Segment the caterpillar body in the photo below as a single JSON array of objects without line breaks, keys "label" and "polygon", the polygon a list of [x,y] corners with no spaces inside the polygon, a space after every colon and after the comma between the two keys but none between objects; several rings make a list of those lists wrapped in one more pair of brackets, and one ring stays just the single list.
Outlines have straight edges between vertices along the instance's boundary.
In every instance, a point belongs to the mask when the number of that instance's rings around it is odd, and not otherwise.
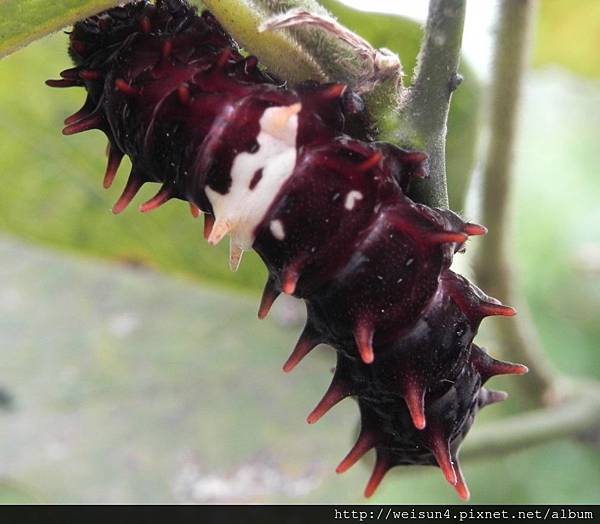
[{"label": "caterpillar body", "polygon": [[349,396],[356,398],[362,418],[358,441],[336,469],[341,474],[374,447],[377,460],[364,494],[371,496],[388,470],[399,464],[437,465],[464,500],[470,496],[458,462],[458,450],[480,407],[505,399],[507,394],[488,390],[482,386],[493,375],[526,373],[526,366],[496,360],[472,342],[482,318],[492,315],[512,316],[515,311],[487,295],[449,268],[454,254],[462,249],[469,236],[485,234],[485,227],[463,221],[456,213],[413,202],[406,194],[412,178],[426,176],[426,154],[373,140],[361,98],[341,83],[305,83],[291,88],[262,70],[254,56],[244,57],[236,44],[209,12],[198,13],[183,0],[167,0],[154,3],[136,2],[110,10],[75,24],[68,49],[75,65],[47,84],[56,87],[84,86],[89,96],[81,109],[66,120],[65,135],[100,128],[109,138],[109,157],[103,185],[111,186],[123,155],[129,155],[133,166],[124,190],[112,211],[121,213],[146,181],[162,184],[156,196],[140,207],[146,213],[173,198],[189,201],[194,213],[205,212],[205,238],[213,245],[230,236],[230,266],[236,270],[244,250],[255,249],[270,272],[258,313],[262,319],[281,292],[305,299],[308,321],[283,370],[290,372],[312,349],[323,342],[336,350],[337,364],[329,390],[307,418],[313,424],[336,403]]}]

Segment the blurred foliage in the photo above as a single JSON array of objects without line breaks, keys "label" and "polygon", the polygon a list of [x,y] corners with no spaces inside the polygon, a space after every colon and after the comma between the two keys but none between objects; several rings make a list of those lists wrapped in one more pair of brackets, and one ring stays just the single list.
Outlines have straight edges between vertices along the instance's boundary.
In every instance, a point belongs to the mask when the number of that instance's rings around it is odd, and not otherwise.
[{"label": "blurred foliage", "polygon": [[600,59],[598,55],[600,48],[600,2],[596,0],[545,0],[540,3],[540,9],[534,60],[535,65],[540,66],[550,64],[558,64],[578,74],[591,77],[600,77]]},{"label": "blurred foliage", "polygon": [[24,487],[5,480],[0,479],[0,505],[9,504],[37,504],[42,503],[40,499],[32,495],[30,491]]},{"label": "blurred foliage", "polygon": [[525,102],[526,112],[521,117],[521,133],[523,138],[516,157],[517,232],[515,250],[523,265],[522,280],[543,344],[560,370],[568,374],[600,376],[600,278],[600,257],[597,253],[600,246],[600,208],[597,203],[600,192],[600,162],[597,152],[600,139],[600,90],[596,82],[580,81],[575,77],[547,72],[538,77],[534,89],[527,90]]},{"label": "blurred foliage", "polygon": [[[466,193],[474,165],[478,139],[481,86],[473,69],[463,59],[459,71],[465,79],[453,96],[448,124],[447,151],[447,169],[450,208],[460,213],[464,208]],[[342,24],[359,34],[377,48],[388,48],[399,55],[403,66],[406,83],[410,83],[417,59],[423,33],[420,24],[406,18],[389,14],[373,13],[356,10],[342,4],[336,0],[320,0],[321,4],[334,14]]]}]

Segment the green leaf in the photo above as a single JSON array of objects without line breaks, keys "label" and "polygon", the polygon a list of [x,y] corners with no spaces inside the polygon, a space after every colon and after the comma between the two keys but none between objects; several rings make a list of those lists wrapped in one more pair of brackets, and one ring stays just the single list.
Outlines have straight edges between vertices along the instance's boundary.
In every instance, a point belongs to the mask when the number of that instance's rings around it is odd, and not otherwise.
[{"label": "green leaf", "polygon": [[52,1],[42,0],[1,0],[0,5],[0,58],[11,53],[44,36],[59,30],[79,20],[102,11],[120,3],[116,0],[56,0]]},{"label": "green leaf", "polygon": [[600,3],[596,0],[553,0],[541,2],[534,62],[535,66],[542,66],[550,64],[558,64],[577,74],[593,77],[600,77],[600,61],[597,56],[600,48]]}]

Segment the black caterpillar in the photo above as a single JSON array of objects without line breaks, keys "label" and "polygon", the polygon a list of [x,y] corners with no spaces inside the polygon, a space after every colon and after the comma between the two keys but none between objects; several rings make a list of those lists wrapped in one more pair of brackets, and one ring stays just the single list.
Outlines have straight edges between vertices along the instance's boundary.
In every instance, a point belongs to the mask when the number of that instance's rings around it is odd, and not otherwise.
[{"label": "black caterpillar", "polygon": [[370,497],[390,467],[405,464],[438,465],[463,499],[470,497],[458,461],[458,450],[480,407],[505,399],[506,394],[481,387],[494,374],[525,374],[527,367],[494,359],[472,342],[482,318],[491,315],[513,316],[514,310],[489,297],[465,279],[449,269],[453,254],[462,249],[469,236],[485,234],[485,227],[464,221],[453,212],[416,203],[405,195],[413,177],[425,176],[426,154],[373,141],[360,97],[341,84],[306,83],[291,89],[259,68],[255,56],[244,57],[236,44],[208,11],[199,15],[183,0],[162,0],[153,4],[137,2],[110,10],[76,24],[70,36],[70,53],[75,65],[47,84],[56,87],[84,86],[89,96],[81,109],[66,120],[65,135],[100,128],[109,138],[109,160],[103,186],[110,187],[122,157],[127,153],[134,164],[123,194],[112,210],[119,214],[146,181],[162,184],[156,196],[140,207],[147,212],[174,198],[190,201],[194,213],[205,212],[205,237],[214,245],[229,233],[231,240],[230,266],[235,270],[244,250],[255,249],[270,271],[258,315],[263,319],[281,291],[305,299],[308,314],[306,326],[283,370],[290,371],[318,344],[327,343],[337,351],[337,366],[329,389],[307,420],[312,424],[344,397],[356,397],[363,425],[356,444],[336,469],[341,474],[373,447],[376,451],[376,464],[364,494]]}]

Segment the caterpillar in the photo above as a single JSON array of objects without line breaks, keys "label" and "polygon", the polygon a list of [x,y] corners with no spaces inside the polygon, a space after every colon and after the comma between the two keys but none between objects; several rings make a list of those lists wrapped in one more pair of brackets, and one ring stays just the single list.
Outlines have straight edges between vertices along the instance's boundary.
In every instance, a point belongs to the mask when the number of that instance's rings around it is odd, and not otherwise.
[{"label": "caterpillar", "polygon": [[505,399],[507,393],[485,389],[484,384],[494,375],[527,373],[526,366],[497,360],[473,342],[482,319],[492,315],[513,316],[515,310],[490,297],[450,268],[454,254],[463,250],[469,237],[486,234],[484,226],[464,221],[452,211],[429,207],[406,196],[413,179],[427,176],[427,155],[375,140],[361,97],[342,83],[305,82],[292,88],[260,67],[255,56],[246,56],[209,11],[199,13],[184,0],[159,0],[154,3],[136,1],[76,23],[70,35],[69,52],[75,66],[62,72],[60,79],[46,81],[52,87],[84,86],[88,96],[82,108],[65,120],[65,136],[97,128],[106,134],[109,144],[104,186],[111,187],[124,154],[129,156],[133,166],[123,192],[112,211],[122,213],[145,182],[160,183],[160,190],[139,209],[148,212],[175,198],[189,202],[194,215],[204,214],[204,236],[212,246],[230,235],[230,268],[236,270],[244,251],[254,248],[270,272],[257,315],[262,319],[282,292],[305,300],[307,322],[283,370],[289,372],[320,343],[333,347],[338,358],[330,387],[306,420],[313,424],[346,396],[358,402],[362,426],[356,443],[335,470],[345,472],[372,448],[376,453],[375,465],[364,494],[371,497],[388,470],[401,464],[435,465],[465,501],[470,494],[458,461],[459,449],[480,408]]}]

